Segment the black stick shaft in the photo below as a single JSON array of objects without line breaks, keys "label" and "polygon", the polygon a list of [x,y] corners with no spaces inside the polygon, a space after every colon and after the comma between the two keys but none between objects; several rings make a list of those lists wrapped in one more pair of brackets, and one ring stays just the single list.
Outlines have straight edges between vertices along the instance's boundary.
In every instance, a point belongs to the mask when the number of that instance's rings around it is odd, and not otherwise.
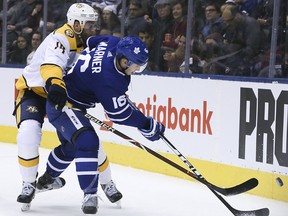
[{"label": "black stick shaft", "polygon": [[184,169],[184,168],[165,157],[147,147],[126,135],[105,123],[93,116],[87,113],[84,116],[93,122],[113,133],[128,141],[139,148],[151,154],[161,160],[195,179],[207,186],[214,195],[228,208],[233,215],[238,216],[268,216],[269,214],[269,209],[266,208],[248,211],[244,211],[238,210],[234,208],[220,195],[213,189],[213,185],[207,181],[202,177],[203,178],[200,178],[196,175],[188,170]]}]

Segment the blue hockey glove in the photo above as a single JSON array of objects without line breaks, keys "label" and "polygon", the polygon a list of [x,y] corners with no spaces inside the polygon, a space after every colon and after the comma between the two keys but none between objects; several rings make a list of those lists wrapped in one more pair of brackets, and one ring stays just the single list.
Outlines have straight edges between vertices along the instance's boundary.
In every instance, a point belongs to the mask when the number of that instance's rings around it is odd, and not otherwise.
[{"label": "blue hockey glove", "polygon": [[[149,117],[148,116],[149,126],[149,127],[141,129],[139,129],[140,133],[146,138],[151,141],[155,141],[160,139],[160,135],[162,135],[163,134],[165,130],[165,126],[163,124],[156,121],[153,118]],[[148,128],[150,129],[147,129]]]},{"label": "blue hockey glove", "polygon": [[55,109],[60,110],[65,106],[67,98],[66,89],[65,83],[61,80],[57,78],[51,78],[47,80],[46,85],[46,89],[48,92],[47,98],[48,102],[55,105]]}]

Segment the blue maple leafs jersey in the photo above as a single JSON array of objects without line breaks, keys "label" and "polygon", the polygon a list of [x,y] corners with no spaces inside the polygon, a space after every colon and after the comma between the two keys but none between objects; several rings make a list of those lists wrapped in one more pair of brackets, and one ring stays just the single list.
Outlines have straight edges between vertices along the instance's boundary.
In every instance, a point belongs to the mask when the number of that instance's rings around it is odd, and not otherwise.
[{"label": "blue maple leafs jersey", "polygon": [[83,109],[94,108],[96,103],[101,103],[110,120],[116,123],[136,127],[140,129],[145,127],[148,120],[146,116],[134,107],[134,106],[127,98],[126,94],[130,82],[131,76],[125,74],[117,69],[116,64],[116,50],[117,44],[120,40],[120,38],[111,36],[92,36],[87,41],[87,47],[82,53],[75,64],[63,79],[64,79],[66,85],[68,100],[74,106]]}]

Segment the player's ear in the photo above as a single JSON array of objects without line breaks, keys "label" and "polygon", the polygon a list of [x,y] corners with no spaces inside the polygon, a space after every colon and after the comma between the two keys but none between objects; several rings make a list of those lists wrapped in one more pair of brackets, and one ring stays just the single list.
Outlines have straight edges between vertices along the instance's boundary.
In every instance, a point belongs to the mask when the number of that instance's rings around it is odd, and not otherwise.
[{"label": "player's ear", "polygon": [[121,63],[125,65],[127,65],[128,64],[128,60],[125,58],[121,58]]}]

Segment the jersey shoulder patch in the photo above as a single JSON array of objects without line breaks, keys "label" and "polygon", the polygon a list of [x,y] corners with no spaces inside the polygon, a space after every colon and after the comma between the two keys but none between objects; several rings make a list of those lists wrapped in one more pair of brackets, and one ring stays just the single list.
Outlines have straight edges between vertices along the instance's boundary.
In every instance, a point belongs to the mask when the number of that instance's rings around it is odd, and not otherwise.
[{"label": "jersey shoulder patch", "polygon": [[69,38],[74,38],[74,32],[70,29],[66,29],[64,32],[66,36],[71,37]]},{"label": "jersey shoulder patch", "polygon": [[70,50],[75,50],[75,51],[77,50],[76,39],[75,35],[73,31],[69,25],[65,24],[62,27],[58,28],[55,32],[55,34],[60,34],[66,37],[69,42],[70,46]]}]

